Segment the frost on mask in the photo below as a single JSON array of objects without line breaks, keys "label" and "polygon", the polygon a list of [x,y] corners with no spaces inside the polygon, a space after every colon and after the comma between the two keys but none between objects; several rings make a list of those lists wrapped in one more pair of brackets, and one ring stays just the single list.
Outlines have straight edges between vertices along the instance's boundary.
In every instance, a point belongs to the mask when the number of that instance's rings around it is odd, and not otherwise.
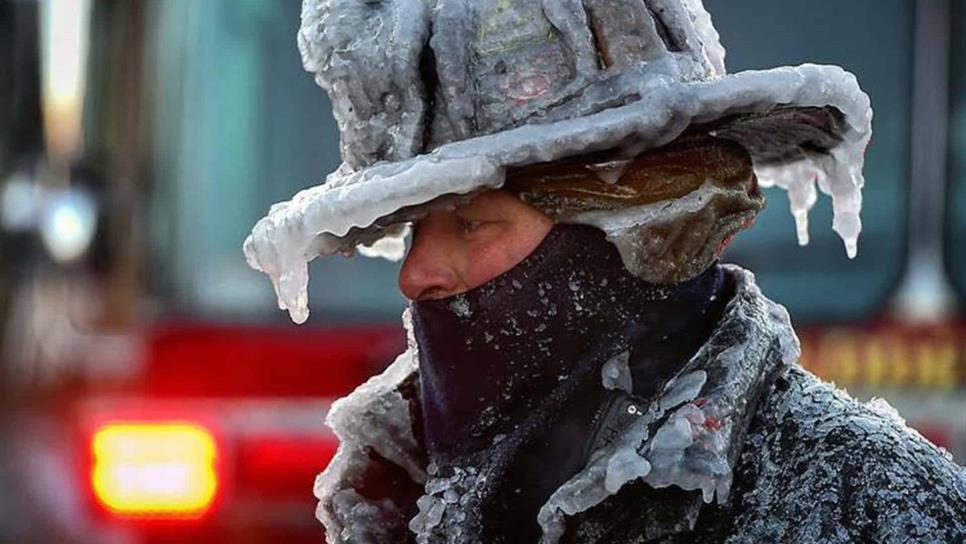
[{"label": "frost on mask", "polygon": [[602,380],[603,386],[607,389],[620,389],[628,393],[632,393],[632,376],[629,367],[629,351],[625,351],[608,360],[602,367]]},{"label": "frost on mask", "polygon": [[[794,156],[785,153],[777,160],[767,150],[769,133],[723,130],[718,136],[737,141],[749,150],[759,182],[787,189],[799,229],[799,241],[805,241],[807,211],[814,202],[814,186],[831,196],[835,213],[833,228],[842,238],[850,256],[855,254],[860,228],[863,152],[872,132],[869,100],[852,75],[835,66],[806,65],[763,71],[747,71],[700,82],[683,81],[676,68],[660,61],[626,70],[608,82],[608,92],[640,98],[633,102],[562,121],[553,115],[509,130],[446,144],[429,153],[394,162],[381,162],[355,172],[347,164],[329,176],[325,184],[302,191],[290,201],[274,205],[245,241],[244,248],[249,265],[271,277],[282,309],[286,309],[297,323],[307,320],[307,263],[318,256],[352,252],[358,245],[375,246],[382,237],[399,238],[403,231],[393,225],[415,220],[435,199],[501,187],[507,169],[621,148],[639,152],[663,146],[681,135],[688,127],[745,115],[764,116],[779,106],[791,108],[832,108],[841,114],[840,141],[827,154],[798,147]],[[644,260],[640,251],[648,249],[639,239],[640,231],[653,224],[655,210],[647,208],[592,215],[585,221],[602,225],[619,248],[630,269]],[[398,257],[399,241],[391,245]],[[686,270],[669,271],[687,277]]]}]

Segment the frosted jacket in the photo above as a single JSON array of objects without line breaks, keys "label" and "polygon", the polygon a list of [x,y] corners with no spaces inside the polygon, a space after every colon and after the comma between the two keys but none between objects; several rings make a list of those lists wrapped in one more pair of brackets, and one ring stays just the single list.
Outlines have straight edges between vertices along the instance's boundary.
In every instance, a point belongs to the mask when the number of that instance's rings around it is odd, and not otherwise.
[{"label": "frosted jacket", "polygon": [[[736,290],[712,336],[656,398],[646,402],[616,390],[609,410],[592,436],[595,447],[585,467],[555,492],[537,514],[545,543],[807,542],[966,542],[966,471],[912,429],[883,401],[862,405],[798,366],[799,347],[784,308],[764,298],[749,271],[725,266]],[[472,494],[487,475],[471,470],[445,476],[424,462],[425,456],[411,429],[417,410],[415,345],[384,372],[333,405],[327,421],[342,441],[336,457],[317,481],[318,512],[330,543],[473,542],[457,530],[474,516]]]}]

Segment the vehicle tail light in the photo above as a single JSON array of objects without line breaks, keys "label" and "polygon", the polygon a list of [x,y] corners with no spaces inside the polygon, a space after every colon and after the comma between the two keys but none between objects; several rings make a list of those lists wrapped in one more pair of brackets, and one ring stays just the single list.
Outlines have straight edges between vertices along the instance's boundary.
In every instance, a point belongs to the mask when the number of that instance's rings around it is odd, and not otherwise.
[{"label": "vehicle tail light", "polygon": [[114,422],[97,427],[91,438],[91,484],[97,501],[110,512],[118,516],[145,518],[200,517],[212,506],[219,486],[217,467],[218,448],[212,433],[200,424],[182,422]]}]

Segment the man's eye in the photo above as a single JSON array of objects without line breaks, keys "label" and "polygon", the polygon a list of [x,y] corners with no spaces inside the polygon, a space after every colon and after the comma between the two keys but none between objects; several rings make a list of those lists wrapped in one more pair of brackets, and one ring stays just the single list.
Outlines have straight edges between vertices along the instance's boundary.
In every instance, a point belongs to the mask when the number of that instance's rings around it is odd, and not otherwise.
[{"label": "man's eye", "polygon": [[463,234],[469,234],[473,232],[479,228],[483,223],[482,221],[473,220],[464,218],[459,218],[459,224],[460,228]]}]

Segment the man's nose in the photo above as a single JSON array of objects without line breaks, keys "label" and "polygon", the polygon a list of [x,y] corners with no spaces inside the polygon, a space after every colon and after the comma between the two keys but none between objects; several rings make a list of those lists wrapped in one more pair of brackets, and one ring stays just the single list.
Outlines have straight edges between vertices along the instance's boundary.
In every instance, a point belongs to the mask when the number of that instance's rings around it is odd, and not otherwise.
[{"label": "man's nose", "polygon": [[438,236],[428,236],[424,233],[417,233],[413,238],[412,246],[399,272],[399,286],[403,295],[410,300],[419,300],[444,298],[460,292],[460,282],[459,275],[452,262],[452,256],[447,249],[447,244]]}]

